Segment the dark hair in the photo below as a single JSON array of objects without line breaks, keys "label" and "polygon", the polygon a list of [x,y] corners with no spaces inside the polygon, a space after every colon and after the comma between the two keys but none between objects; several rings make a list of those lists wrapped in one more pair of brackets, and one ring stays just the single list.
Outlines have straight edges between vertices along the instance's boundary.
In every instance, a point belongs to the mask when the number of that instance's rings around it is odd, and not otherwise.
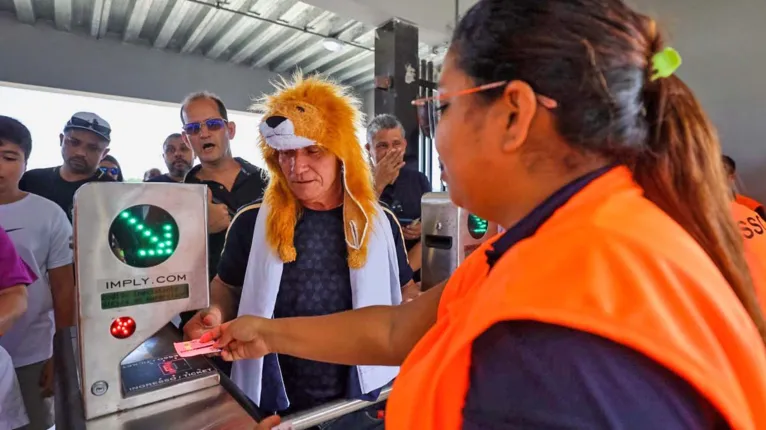
[{"label": "dark hair", "polygon": [[727,155],[723,155],[722,158],[726,171],[729,175],[733,175],[736,171],[736,164],[734,160],[729,156]]},{"label": "dark hair", "polygon": [[0,140],[4,140],[10,142],[19,146],[23,153],[26,161],[28,161],[31,154],[32,146],[32,140],[30,131],[26,126],[16,119],[9,117],[0,115]]},{"label": "dark hair", "polygon": [[[766,324],[758,303],[744,254],[742,240],[731,219],[730,194],[726,184],[718,139],[713,127],[691,90],[676,76],[652,81],[651,58],[664,47],[653,19],[634,11],[620,0],[481,0],[468,11],[455,30],[452,43],[457,65],[479,85],[502,81],[520,80],[526,82],[537,92],[559,102],[553,113],[558,131],[573,148],[605,156],[631,166],[636,182],[644,188],[646,196],[683,227],[704,249],[727,280],[755,323],[766,343]],[[480,99],[493,100],[502,94],[504,88],[476,93]]]},{"label": "dark hair", "polygon": [[124,179],[122,170],[120,165],[116,158],[110,155],[107,155],[103,157],[101,161],[106,161],[111,163],[117,166],[119,170],[119,172],[117,176],[117,181],[122,182],[124,182]]},{"label": "dark hair", "polygon": [[219,113],[222,119],[228,121],[228,113],[226,108],[220,97],[210,92],[204,91],[193,93],[187,96],[182,103],[180,110],[180,118],[183,126],[185,125],[184,114],[184,110],[190,103],[198,100],[202,100],[206,99],[214,101],[217,107]]},{"label": "dark hair", "polygon": [[173,133],[166,137],[166,138],[164,142],[163,143],[163,150],[172,139],[180,138],[183,136],[179,133]]}]

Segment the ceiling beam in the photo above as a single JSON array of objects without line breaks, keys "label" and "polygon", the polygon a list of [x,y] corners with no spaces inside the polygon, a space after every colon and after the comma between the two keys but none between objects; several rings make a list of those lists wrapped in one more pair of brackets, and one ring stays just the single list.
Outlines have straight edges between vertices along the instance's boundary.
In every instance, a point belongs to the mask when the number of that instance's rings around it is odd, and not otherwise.
[{"label": "ceiling beam", "polygon": [[[289,40],[285,42],[296,47],[295,51],[279,61],[272,69],[280,74],[299,64],[315,52],[315,47],[321,43],[316,36],[306,33],[300,33],[291,37],[292,42]],[[338,18],[332,13],[325,11],[310,22],[307,27],[318,33],[326,33],[330,31],[333,25],[333,21]]]},{"label": "ceiling beam", "polygon": [[[317,37],[309,33],[301,32],[283,28],[281,32],[274,38],[281,41],[270,47],[263,47],[254,53],[254,60],[251,64],[251,67],[264,68],[281,56],[291,55],[292,51],[297,48],[304,49],[312,40],[316,42]],[[313,8],[307,12],[305,17],[301,17],[305,22],[298,24],[302,26],[307,26],[321,18],[328,19],[333,15],[330,13],[317,8]]]},{"label": "ceiling beam", "polygon": [[371,62],[374,64],[374,52],[365,51],[359,52],[358,51],[353,53],[349,58],[327,69],[322,71],[321,73],[328,76],[335,77],[337,73],[363,62]]},{"label": "ceiling beam", "polygon": [[[249,32],[248,45],[259,46],[267,44],[273,35],[278,33],[284,28],[276,25],[264,25],[253,18],[242,16],[237,23],[233,26],[217,40],[215,44],[206,54],[209,58],[217,58],[227,49],[239,39],[247,32]],[[285,1],[273,2],[259,13],[260,16],[270,19],[274,19],[291,24],[299,15],[312,7],[296,0],[283,0]]]},{"label": "ceiling beam", "polygon": [[[197,25],[192,34],[187,40],[181,50],[182,53],[189,53],[194,51],[204,40],[210,31],[214,29],[218,30],[225,26],[227,22],[233,16],[230,12],[217,8],[213,5],[204,6],[207,10],[201,22]],[[240,11],[247,0],[232,0],[226,5],[226,9],[230,9]]]},{"label": "ceiling beam", "polygon": [[347,82],[347,85],[356,88],[363,86],[369,83],[374,83],[374,70],[368,68],[365,72],[355,77],[350,78]]},{"label": "ceiling beam", "polygon": [[54,20],[56,28],[63,31],[71,31],[72,23],[72,5],[71,0],[54,0]]},{"label": "ceiling beam", "polygon": [[35,24],[35,15],[33,7],[32,0],[14,0],[14,5],[16,13],[17,19],[21,22],[28,24]]},{"label": "ceiling beam", "polygon": [[334,78],[342,82],[353,82],[361,76],[367,76],[368,79],[373,79],[374,75],[374,68],[375,64],[373,60],[369,62],[361,65],[357,67],[350,67],[346,70],[339,72],[334,75]]},{"label": "ceiling beam", "polygon": [[137,41],[139,37],[152,6],[153,0],[137,0],[131,13],[126,28],[125,28],[123,40],[127,42]]},{"label": "ceiling beam", "polygon": [[112,4],[112,0],[95,0],[93,7],[93,13],[91,19],[91,24],[90,33],[92,37],[101,38],[105,36],[108,29],[108,21]]},{"label": "ceiling beam", "polygon": [[204,7],[184,0],[176,0],[169,15],[164,22],[153,44],[156,49],[165,49],[170,42],[173,36],[183,21],[190,12],[202,7]]}]

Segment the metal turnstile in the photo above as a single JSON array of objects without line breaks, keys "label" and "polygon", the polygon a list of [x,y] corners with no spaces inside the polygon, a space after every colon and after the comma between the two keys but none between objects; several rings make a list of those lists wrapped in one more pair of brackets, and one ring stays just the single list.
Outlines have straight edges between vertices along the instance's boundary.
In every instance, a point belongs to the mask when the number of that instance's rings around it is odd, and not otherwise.
[{"label": "metal turnstile", "polygon": [[56,429],[61,430],[100,429],[171,430],[252,428],[256,423],[257,409],[206,357],[182,358],[176,354],[172,343],[181,340],[181,334],[168,322],[179,313],[209,306],[207,255],[207,189],[201,185],[166,184],[90,183],[81,187],[75,196],[74,219],[78,325],[76,329],[57,333],[54,343],[56,371]]},{"label": "metal turnstile", "polygon": [[423,291],[428,289],[447,279],[464,260],[484,242],[498,233],[498,225],[478,217],[453,204],[447,192],[426,193],[422,198],[422,231],[423,257],[421,277]]}]

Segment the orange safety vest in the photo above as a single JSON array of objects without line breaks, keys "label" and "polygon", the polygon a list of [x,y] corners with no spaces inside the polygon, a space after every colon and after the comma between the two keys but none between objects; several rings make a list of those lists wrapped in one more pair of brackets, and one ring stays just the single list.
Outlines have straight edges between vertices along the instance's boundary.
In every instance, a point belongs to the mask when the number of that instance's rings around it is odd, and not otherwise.
[{"label": "orange safety vest", "polygon": [[766,313],[766,222],[756,213],[745,206],[736,202],[732,202],[731,205],[734,218],[741,233],[744,241],[745,254],[757,295],[758,295],[762,310]]},{"label": "orange safety vest", "polygon": [[761,203],[749,197],[739,194],[735,194],[735,201],[740,204],[754,211],[763,206]]},{"label": "orange safety vest", "polygon": [[497,236],[477,250],[455,271],[442,294],[436,323],[417,344],[403,363],[388,402],[386,429],[398,430],[459,430],[462,426],[462,411],[469,386],[469,368],[473,341],[493,325],[508,320],[533,320],[592,333],[634,349],[679,375],[711,402],[735,430],[766,430],[766,349],[751,319],[713,262],[685,230],[647,199],[627,168],[619,166],[591,182],[564,204],[530,237],[510,248],[489,271],[485,253]]}]

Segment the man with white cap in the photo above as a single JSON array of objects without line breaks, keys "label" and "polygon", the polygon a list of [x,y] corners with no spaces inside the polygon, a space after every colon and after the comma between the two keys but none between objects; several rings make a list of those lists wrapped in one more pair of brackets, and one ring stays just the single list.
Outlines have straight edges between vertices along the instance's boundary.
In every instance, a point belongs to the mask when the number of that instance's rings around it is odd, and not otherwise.
[{"label": "man with white cap", "polygon": [[30,170],[25,173],[19,184],[21,190],[42,196],[58,204],[66,213],[70,221],[72,220],[73,198],[78,188],[86,183],[96,181],[113,181],[110,177],[99,170],[99,163],[109,151],[109,144],[111,140],[111,128],[108,122],[96,114],[87,112],[78,112],[73,115],[66,124],[63,131],[60,135],[60,142],[63,164],[55,167]]}]

